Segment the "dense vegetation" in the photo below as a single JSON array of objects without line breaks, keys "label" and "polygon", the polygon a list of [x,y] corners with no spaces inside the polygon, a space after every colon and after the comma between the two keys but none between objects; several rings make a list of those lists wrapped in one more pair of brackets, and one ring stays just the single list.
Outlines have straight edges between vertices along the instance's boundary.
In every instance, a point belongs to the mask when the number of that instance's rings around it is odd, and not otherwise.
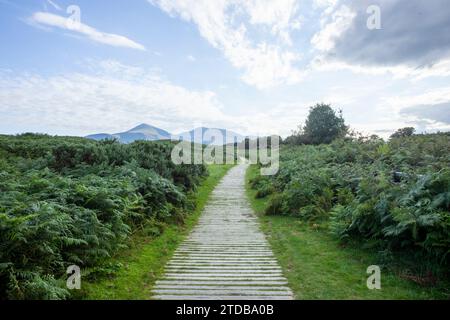
[{"label": "dense vegetation", "polygon": [[256,197],[265,197],[270,195],[270,201],[265,212],[269,215],[288,215],[297,217],[312,224],[328,230],[341,240],[356,240],[365,246],[378,249],[384,262],[392,264],[400,258],[407,259],[415,272],[414,279],[423,282],[435,282],[435,275],[446,276],[450,261],[450,134],[410,135],[395,135],[388,143],[377,137],[353,137],[336,140],[330,144],[314,145],[284,145],[281,151],[280,170],[275,177],[257,177],[251,180],[251,186],[257,190]]},{"label": "dense vegetation", "polygon": [[[98,142],[79,138],[52,137],[44,135],[25,134],[18,136],[0,136],[0,297],[4,299],[58,299],[67,298],[71,295],[65,288],[65,273],[67,266],[75,264],[83,268],[101,268],[105,260],[126,245],[126,240],[133,231],[155,225],[159,221],[183,220],[186,211],[193,205],[185,196],[195,188],[200,178],[206,174],[206,168],[202,165],[184,165],[176,166],[169,160],[173,145],[169,142],[137,142],[127,145],[111,141]],[[149,228],[157,233],[158,228]]]},{"label": "dense vegetation", "polygon": [[329,143],[336,139],[345,137],[349,129],[346,125],[343,117],[342,110],[336,111],[326,104],[320,103],[310,108],[310,111],[304,125],[300,125],[295,133],[286,139],[286,142],[290,144],[315,144]]},{"label": "dense vegetation", "polygon": [[[100,275],[97,271],[94,277],[86,277],[87,270],[83,270],[81,290],[74,290],[81,298],[92,300],[118,300],[143,300],[151,298],[151,291],[156,281],[162,277],[167,263],[175,251],[196,224],[212,192],[223,177],[234,165],[207,165],[208,175],[201,183],[194,193],[187,196],[195,202],[195,209],[190,211],[183,223],[158,222],[156,226],[150,226],[141,232],[135,232],[128,242],[128,247],[111,258]],[[163,231],[155,233],[155,227]]]},{"label": "dense vegetation", "polygon": [[[271,197],[256,198],[257,190],[251,188],[250,182],[260,175],[260,169],[256,166],[249,166],[246,177],[246,188],[249,199],[254,211],[258,214],[262,229],[265,233],[273,251],[283,270],[283,274],[287,278],[289,286],[293,291],[296,299],[348,299],[353,300],[370,299],[409,300],[448,299],[450,295],[448,291],[448,283],[441,281],[435,285],[424,285],[411,280],[411,273],[404,265],[400,266],[385,263],[381,258],[376,247],[369,248],[360,241],[348,239],[345,243],[338,240],[335,235],[327,231],[327,222],[309,221],[290,215],[264,215]],[[379,265],[381,269],[381,290],[368,290],[367,285],[367,268],[371,265]]]}]

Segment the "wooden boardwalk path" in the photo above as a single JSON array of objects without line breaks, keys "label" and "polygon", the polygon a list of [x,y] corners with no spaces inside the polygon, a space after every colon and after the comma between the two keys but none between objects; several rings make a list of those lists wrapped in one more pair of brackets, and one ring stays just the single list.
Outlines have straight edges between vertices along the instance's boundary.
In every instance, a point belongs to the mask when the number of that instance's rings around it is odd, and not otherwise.
[{"label": "wooden boardwalk path", "polygon": [[219,300],[292,299],[293,295],[270,248],[268,243],[259,228],[258,221],[251,209],[245,194],[245,178],[246,164],[241,164],[230,170],[213,192],[200,218],[199,222],[190,235],[176,251],[171,261],[167,264],[163,278],[157,282],[153,290],[153,299],[175,299],[186,300],[209,299]]}]

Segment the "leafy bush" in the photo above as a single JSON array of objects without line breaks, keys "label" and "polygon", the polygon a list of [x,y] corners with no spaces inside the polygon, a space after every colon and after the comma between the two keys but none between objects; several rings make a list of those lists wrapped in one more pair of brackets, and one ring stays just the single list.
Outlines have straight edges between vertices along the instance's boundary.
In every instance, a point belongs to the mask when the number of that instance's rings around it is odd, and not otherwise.
[{"label": "leafy bush", "polygon": [[80,138],[51,137],[44,135],[28,134],[14,137],[0,135],[0,297],[12,299],[64,299],[71,296],[65,288],[65,281],[61,280],[67,267],[73,264],[97,270],[110,268],[104,265],[107,258],[126,246],[126,242],[133,230],[140,228],[154,235],[161,231],[150,230],[148,222],[153,220],[152,225],[158,226],[158,221],[167,220],[173,216],[177,218],[187,205],[186,193],[191,191],[206,172],[206,167],[199,165],[175,166],[170,160],[171,142],[141,142],[125,145],[112,141],[97,142]]},{"label": "leafy bush", "polygon": [[342,138],[347,134],[348,130],[342,115],[342,111],[337,112],[330,107],[330,105],[324,104],[317,104],[310,108],[309,114],[303,127],[299,127],[299,130],[286,140],[285,143],[298,145],[305,144],[318,144],[329,143],[338,138]]},{"label": "leafy bush", "polygon": [[268,177],[264,176],[257,176],[256,178],[249,182],[251,183],[252,188],[257,189],[256,198],[264,198],[269,195],[273,193],[275,190],[270,181]]},{"label": "leafy bush", "polygon": [[285,209],[283,196],[281,194],[277,194],[272,197],[271,198],[269,203],[266,209],[265,210],[265,214],[268,215],[278,215],[283,213]]},{"label": "leafy bush", "polygon": [[[378,246],[380,251],[386,252],[407,253],[414,258],[417,265],[424,260],[444,270],[449,268],[450,260],[450,135],[445,133],[428,135],[403,135],[386,142],[376,137],[347,138],[335,141],[329,145],[311,146],[283,146],[280,156],[280,169],[277,175],[261,183],[253,183],[252,187],[262,192],[271,185],[274,191],[266,211],[267,214],[287,214],[309,221],[321,220],[326,222],[331,232],[341,239],[356,239]],[[394,171],[401,179],[393,179]]]}]

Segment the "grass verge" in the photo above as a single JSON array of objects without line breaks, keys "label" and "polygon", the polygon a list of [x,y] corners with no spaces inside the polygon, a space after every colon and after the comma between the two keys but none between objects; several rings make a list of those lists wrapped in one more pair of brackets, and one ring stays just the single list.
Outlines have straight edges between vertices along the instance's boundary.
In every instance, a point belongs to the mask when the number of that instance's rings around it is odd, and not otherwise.
[{"label": "grass verge", "polygon": [[152,238],[139,233],[134,235],[131,239],[128,249],[124,250],[117,256],[112,259],[110,264],[115,265],[122,266],[110,276],[90,281],[82,281],[82,289],[80,294],[83,299],[114,300],[122,299],[131,300],[144,300],[150,298],[150,292],[154,283],[163,273],[165,264],[170,258],[177,247],[195,225],[211,193],[222,178],[233,165],[208,165],[209,176],[204,180],[196,191],[194,199],[196,204],[195,209],[187,218],[183,224],[168,224],[159,236]]},{"label": "grass verge", "polygon": [[366,283],[368,275],[366,271],[368,266],[380,264],[376,253],[353,245],[343,246],[334,238],[318,225],[311,226],[297,218],[285,216],[267,216],[263,214],[270,197],[255,199],[256,191],[250,188],[249,181],[259,174],[259,169],[254,165],[249,167],[246,176],[246,192],[253,208],[260,218],[263,231],[266,235],[289,283],[289,285],[294,292],[296,299],[442,299],[449,298],[437,287],[424,287],[405,279],[390,271],[381,268],[381,290],[368,290]]}]

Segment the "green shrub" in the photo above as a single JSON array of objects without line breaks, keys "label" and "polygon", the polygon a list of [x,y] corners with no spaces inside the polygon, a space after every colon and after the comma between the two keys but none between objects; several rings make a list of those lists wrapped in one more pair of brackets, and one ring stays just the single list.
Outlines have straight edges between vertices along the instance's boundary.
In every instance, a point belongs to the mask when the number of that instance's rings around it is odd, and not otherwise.
[{"label": "green shrub", "polygon": [[276,195],[272,196],[267,207],[266,206],[265,213],[267,215],[277,215],[284,214],[285,212],[286,207],[285,207],[283,195],[279,194],[274,194]]},{"label": "green shrub", "polygon": [[[450,232],[449,228],[450,206],[450,134],[445,134],[407,135],[397,137],[385,142],[377,137],[360,137],[337,140],[328,145],[310,146],[282,146],[280,157],[280,169],[277,175],[270,178],[255,178],[251,185],[256,190],[272,189],[273,194],[266,211],[267,214],[288,214],[306,221],[328,221],[329,230],[340,239],[356,239],[372,246],[377,246],[380,252],[405,253],[414,259],[418,266],[426,262],[428,267],[434,265],[446,270],[450,264]],[[393,172],[401,172],[400,183],[393,180]]]},{"label": "green shrub", "polygon": [[[125,145],[112,141],[99,142],[78,138],[27,134],[14,137],[0,135],[0,297],[12,299],[64,299],[71,296],[65,288],[65,272],[68,265],[76,264],[96,275],[114,270],[104,263],[120,249],[125,248],[129,237],[133,230],[144,228],[149,235],[156,236],[162,231],[161,224],[182,219],[186,206],[186,194],[192,191],[207,169],[201,165],[174,166],[169,157],[173,145],[169,142],[141,142]],[[149,221],[155,228],[149,228]]]}]

